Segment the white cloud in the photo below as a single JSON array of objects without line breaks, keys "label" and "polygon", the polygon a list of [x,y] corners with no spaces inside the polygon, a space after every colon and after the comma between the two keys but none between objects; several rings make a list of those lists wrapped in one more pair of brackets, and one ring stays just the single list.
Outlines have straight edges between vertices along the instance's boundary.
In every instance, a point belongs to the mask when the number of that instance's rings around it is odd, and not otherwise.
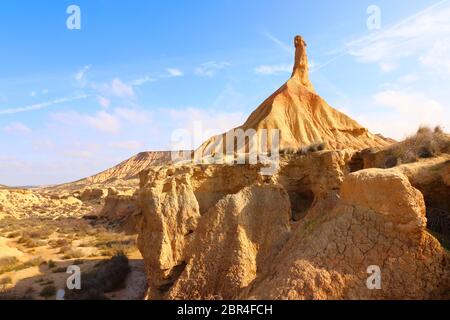
[{"label": "white cloud", "polygon": [[115,78],[109,83],[104,83],[100,85],[94,84],[93,83],[92,88],[100,93],[104,96],[113,96],[123,98],[130,98],[135,96],[135,94],[134,90],[132,86],[125,83],[120,79],[119,78]]},{"label": "white cloud", "polygon": [[280,47],[282,50],[292,55],[294,55],[295,50],[294,49],[293,45],[291,46],[287,44],[271,34],[266,32],[267,33],[263,33],[263,35]]},{"label": "white cloud", "polygon": [[262,65],[255,68],[255,73],[265,75],[269,75],[281,73],[288,73],[292,72],[292,65],[286,64],[280,64],[278,65]]},{"label": "white cloud", "polygon": [[407,74],[403,76],[402,76],[398,79],[398,83],[399,82],[403,84],[410,84],[416,82],[418,80],[418,76],[414,74]]},{"label": "white cloud", "polygon": [[357,58],[358,61],[365,63],[379,63],[381,67],[391,64],[405,57],[416,57],[418,60],[421,55],[431,54],[434,47],[436,53],[440,54],[440,49],[435,47],[440,40],[450,37],[450,7],[447,0],[443,0],[409,17],[390,27],[381,29],[381,30],[347,43],[347,52]]},{"label": "white cloud", "polygon": [[126,84],[116,77],[112,82],[110,86],[110,90],[111,94],[116,96],[125,98],[128,97],[133,97],[134,95],[134,91],[132,87]]},{"label": "white cloud", "polygon": [[210,62],[203,63],[202,65],[195,69],[194,74],[201,76],[211,77],[215,75],[216,74],[218,70],[222,70],[232,65],[230,63],[225,61],[221,62],[210,61]]},{"label": "white cloud", "polygon": [[380,65],[381,70],[384,72],[390,72],[396,70],[398,68],[398,64],[390,62],[381,62]]},{"label": "white cloud", "polygon": [[172,68],[168,68],[167,70],[167,74],[168,73],[170,77],[180,77],[184,75],[184,74],[180,69]]},{"label": "white cloud", "polygon": [[8,134],[28,134],[32,132],[32,130],[23,124],[19,122],[15,122],[8,125],[3,128],[3,131]]},{"label": "white cloud", "polygon": [[100,111],[94,116],[85,116],[84,118],[87,123],[96,129],[102,132],[110,133],[115,134],[113,133],[118,133],[120,130],[120,123],[119,119],[115,116],[104,111]]},{"label": "white cloud", "polygon": [[151,82],[155,82],[158,80],[156,79],[148,76],[144,76],[146,77],[139,78],[132,81],[131,84],[133,86],[140,86],[146,83]]},{"label": "white cloud", "polygon": [[80,83],[83,84],[85,84],[85,77],[87,73],[91,68],[91,65],[86,65],[75,74],[75,80]]},{"label": "white cloud", "polygon": [[73,111],[61,113],[55,113],[51,115],[53,119],[67,125],[74,126],[87,125],[96,130],[105,133],[116,134],[120,132],[125,122],[133,125],[140,124],[145,124],[149,119],[149,113],[143,110],[139,110],[123,108],[115,108],[112,112],[108,112],[105,110],[99,111],[93,115],[83,114]]},{"label": "white cloud", "polygon": [[80,95],[78,96],[61,98],[46,102],[30,105],[22,107],[6,109],[0,110],[0,115],[14,114],[19,113],[28,112],[43,109],[49,107],[53,105],[65,103],[88,98],[90,96],[88,95]]},{"label": "white cloud", "polygon": [[403,139],[408,135],[416,132],[419,126],[424,125],[432,126],[441,125],[446,128],[450,128],[450,115],[448,110],[439,102],[427,96],[423,93],[397,90],[387,90],[378,93],[373,96],[374,107],[371,114],[367,113],[355,117],[362,125],[366,126],[373,132],[380,133],[386,136],[399,140]]},{"label": "white cloud", "polygon": [[111,102],[110,101],[110,100],[102,96],[97,96],[97,100],[101,107],[104,108],[108,108]]},{"label": "white cloud", "polygon": [[377,93],[374,97],[374,100],[380,105],[392,108],[403,113],[439,113],[443,112],[444,108],[440,103],[432,99],[426,97],[423,93],[395,91],[396,90],[388,90]]},{"label": "white cloud", "polygon": [[120,149],[133,151],[142,149],[143,144],[140,142],[131,140],[129,141],[122,141],[109,143],[109,147],[117,149]]},{"label": "white cloud", "polygon": [[150,117],[149,113],[143,110],[138,110],[126,108],[115,108],[114,111],[115,115],[131,123],[138,124],[142,124],[148,122]]},{"label": "white cloud", "polygon": [[450,74],[450,36],[446,41],[442,40],[436,41],[432,47],[424,54],[420,57],[420,61],[423,65],[431,67],[436,70],[440,72],[444,72]]}]

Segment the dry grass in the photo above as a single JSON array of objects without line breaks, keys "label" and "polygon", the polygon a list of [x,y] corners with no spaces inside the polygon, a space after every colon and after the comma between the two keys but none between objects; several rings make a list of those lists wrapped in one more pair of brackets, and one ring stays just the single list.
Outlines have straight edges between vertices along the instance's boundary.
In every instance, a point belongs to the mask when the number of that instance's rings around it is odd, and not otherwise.
[{"label": "dry grass", "polygon": [[436,127],[434,130],[428,127],[421,127],[415,135],[409,137],[403,141],[396,144],[387,149],[387,156],[385,160],[385,167],[387,168],[402,164],[415,162],[422,158],[431,158],[446,153],[450,153],[450,135],[444,133],[441,127]]},{"label": "dry grass", "polygon": [[17,258],[13,257],[9,258],[4,258],[0,260],[0,274],[3,274],[8,272],[17,271],[23,270],[28,268],[37,266],[41,265],[44,261],[40,257],[36,257],[26,262],[20,262]]},{"label": "dry grass", "polygon": [[287,148],[280,150],[280,154],[283,155],[307,155],[307,154],[325,150],[326,148],[326,144],[322,142],[317,142],[319,143],[314,143],[308,146],[297,148]]}]

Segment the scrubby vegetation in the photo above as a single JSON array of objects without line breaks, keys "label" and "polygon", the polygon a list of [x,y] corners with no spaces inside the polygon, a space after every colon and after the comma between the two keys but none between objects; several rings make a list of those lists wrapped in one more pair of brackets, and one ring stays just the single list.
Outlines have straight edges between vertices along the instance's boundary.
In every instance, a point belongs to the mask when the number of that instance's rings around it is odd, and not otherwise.
[{"label": "scrubby vegetation", "polygon": [[95,268],[95,269],[83,276],[82,285],[82,290],[73,290],[66,293],[66,298],[70,300],[108,300],[106,293],[112,292],[121,288],[122,288],[125,282],[126,278],[130,271],[129,262],[128,257],[123,252],[119,252],[110,259],[100,263]]},{"label": "scrubby vegetation", "polygon": [[326,144],[322,142],[317,142],[319,143],[314,143],[308,146],[304,146],[299,148],[289,148],[281,149],[280,152],[281,155],[307,155],[307,154],[325,150],[326,146]]},{"label": "scrubby vegetation", "polygon": [[56,294],[56,287],[52,284],[45,286],[40,293],[40,296],[44,298],[50,298],[55,296]]},{"label": "scrubby vegetation", "polygon": [[20,262],[17,258],[13,257],[8,257],[6,258],[2,258],[0,261],[0,274],[2,274],[13,271],[18,271],[37,266],[41,265],[44,261],[39,257],[34,258],[26,262]]},{"label": "scrubby vegetation", "polygon": [[[128,235],[118,230],[116,226],[100,221],[88,221],[84,219],[69,218],[51,219],[38,217],[20,220],[12,217],[6,217],[0,220],[0,236],[8,238],[7,245],[16,249],[24,254],[0,259],[0,300],[44,299],[53,299],[56,293],[55,284],[60,285],[62,274],[67,272],[67,265],[79,265],[82,269],[83,275],[82,280],[83,290],[79,292],[70,292],[66,299],[106,299],[110,292],[120,289],[130,271],[127,254],[136,254],[136,235]],[[40,270],[30,270],[16,276],[14,272],[23,270],[37,266]],[[22,275],[38,275],[32,284]],[[9,284],[13,277],[14,287]],[[91,263],[95,259],[98,264]]]},{"label": "scrubby vegetation", "polygon": [[403,141],[395,144],[386,150],[385,167],[388,168],[396,166],[401,164],[415,162],[422,158],[430,158],[446,153],[450,153],[450,135],[444,133],[441,127],[437,126],[434,130],[428,127],[421,127],[415,135],[409,137]]}]

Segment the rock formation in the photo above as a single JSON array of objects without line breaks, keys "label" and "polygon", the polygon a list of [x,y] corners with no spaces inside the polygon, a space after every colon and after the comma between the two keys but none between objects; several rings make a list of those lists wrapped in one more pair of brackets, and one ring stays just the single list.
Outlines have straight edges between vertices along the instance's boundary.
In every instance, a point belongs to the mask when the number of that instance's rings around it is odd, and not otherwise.
[{"label": "rock formation", "polygon": [[[259,137],[264,134],[261,130],[266,129],[268,133],[273,129],[280,129],[280,149],[297,148],[319,142],[324,142],[329,149],[353,148],[358,150],[371,147],[384,147],[390,143],[379,136],[372,134],[365,128],[349,117],[328,105],[315,91],[308,75],[309,66],[306,51],[306,44],[302,37],[298,36],[295,39],[295,62],[291,78],[279,89],[266,100],[254,111],[243,125],[230,131],[235,133],[240,129],[244,131],[254,129]],[[226,133],[212,138],[205,142],[196,152],[196,158],[208,157],[214,154],[214,144],[222,138],[224,147],[227,142]],[[268,149],[272,148],[272,139],[269,133],[268,141]]]},{"label": "rock formation", "polygon": [[[145,261],[149,278],[149,299],[205,299],[218,297],[228,299],[247,298],[270,299],[416,299],[440,297],[450,289],[449,256],[436,239],[427,232],[424,197],[399,170],[368,169],[349,174],[348,164],[353,153],[346,151],[327,151],[283,160],[278,175],[271,177],[260,177],[257,166],[188,166],[154,169],[141,173],[140,205],[143,211],[139,228],[139,247]],[[366,284],[369,266],[378,266],[382,274],[382,289],[370,291]]]},{"label": "rock formation", "polygon": [[[261,165],[171,165],[153,168],[141,172],[138,199],[141,210],[138,244],[146,265],[150,299],[423,299],[448,297],[450,293],[450,257],[448,252],[428,230],[427,216],[429,204],[446,203],[442,198],[448,195],[448,159],[435,160],[438,172],[430,178],[422,172],[431,168],[423,161],[389,169],[371,168],[362,149],[383,147],[392,142],[372,134],[353,120],[331,107],[317,95],[309,79],[305,41],[300,37],[296,37],[295,65],[291,79],[261,105],[239,129],[246,130],[281,129],[281,148],[296,148],[319,141],[325,142],[330,150],[317,152],[282,154],[278,171],[272,176],[260,175]],[[216,137],[207,141],[195,152],[207,157]],[[379,286],[373,287],[372,272],[379,272]],[[430,190],[439,191],[441,198],[428,199]]]}]

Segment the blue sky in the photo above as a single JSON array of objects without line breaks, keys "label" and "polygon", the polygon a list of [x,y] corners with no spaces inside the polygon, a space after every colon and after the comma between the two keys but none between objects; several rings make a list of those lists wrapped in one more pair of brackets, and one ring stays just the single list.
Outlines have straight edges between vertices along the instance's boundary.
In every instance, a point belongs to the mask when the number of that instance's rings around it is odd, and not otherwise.
[{"label": "blue sky", "polygon": [[[78,179],[108,168],[140,151],[170,149],[174,133],[184,130],[201,132],[203,136],[194,138],[193,147],[215,131],[220,132],[242,123],[251,112],[289,77],[293,59],[293,37],[299,33],[306,39],[311,63],[311,77],[318,93],[334,107],[345,112],[373,131],[399,139],[412,132],[421,124],[450,126],[449,90],[450,66],[450,1],[330,1],[207,0],[175,1],[123,1],[119,0],[53,1],[4,0],[0,5],[0,38],[2,42],[0,53],[0,183],[11,185],[53,184]],[[81,30],[69,30],[66,26],[68,6],[73,4],[81,8]],[[380,28],[369,30],[367,7],[375,4],[380,10]]]}]

